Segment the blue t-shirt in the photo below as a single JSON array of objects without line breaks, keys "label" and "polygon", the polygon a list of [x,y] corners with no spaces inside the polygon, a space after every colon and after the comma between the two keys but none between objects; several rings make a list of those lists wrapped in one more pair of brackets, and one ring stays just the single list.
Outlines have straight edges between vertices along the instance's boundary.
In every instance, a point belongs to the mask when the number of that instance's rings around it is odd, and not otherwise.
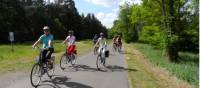
[{"label": "blue t-shirt", "polygon": [[52,47],[54,46],[48,46],[48,43],[50,39],[52,42],[53,38],[53,35],[51,34],[47,34],[49,35],[42,34],[44,35],[41,35],[39,39],[41,40],[43,44],[43,48],[47,48]]}]

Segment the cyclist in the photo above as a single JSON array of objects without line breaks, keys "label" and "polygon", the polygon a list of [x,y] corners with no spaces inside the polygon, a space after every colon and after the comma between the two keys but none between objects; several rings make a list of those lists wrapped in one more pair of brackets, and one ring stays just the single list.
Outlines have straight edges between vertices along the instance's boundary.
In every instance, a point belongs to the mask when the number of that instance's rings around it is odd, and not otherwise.
[{"label": "cyclist", "polygon": [[113,43],[113,48],[118,46],[116,45],[118,44],[117,41],[117,36],[113,37],[113,41],[112,39]]},{"label": "cyclist", "polygon": [[[40,43],[38,42],[42,42],[43,45],[42,50],[41,54],[42,53],[43,62],[45,62],[49,61],[50,57],[51,59],[51,55],[54,51],[53,44],[52,45],[53,36],[50,32],[50,28],[48,26],[44,26],[43,29],[44,34],[39,37],[39,39],[31,46],[34,48]],[[51,60],[50,63],[52,63]]]},{"label": "cyclist", "polygon": [[102,54],[105,55],[105,52],[107,48],[106,38],[105,38],[103,33],[100,33],[100,37],[99,37],[97,42],[96,42],[95,46],[99,46],[98,45],[100,46],[98,52],[98,54]]},{"label": "cyclist", "polygon": [[67,47],[66,51],[68,55],[72,55],[74,52],[76,54],[75,50],[76,48],[75,42],[76,38],[73,34],[75,33],[71,30],[69,30],[68,33],[69,34],[63,42],[63,44],[67,44],[65,43],[68,42],[68,49]]},{"label": "cyclist", "polygon": [[93,38],[93,42],[95,45],[98,39],[98,35],[96,33],[95,36]]},{"label": "cyclist", "polygon": [[122,40],[121,35],[118,35],[117,40],[117,44],[120,49],[121,49],[122,45]]}]

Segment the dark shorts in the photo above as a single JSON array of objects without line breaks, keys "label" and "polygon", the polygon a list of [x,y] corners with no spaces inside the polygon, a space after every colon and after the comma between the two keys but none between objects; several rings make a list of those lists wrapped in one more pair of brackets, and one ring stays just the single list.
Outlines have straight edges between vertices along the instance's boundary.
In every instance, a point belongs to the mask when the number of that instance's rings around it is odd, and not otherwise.
[{"label": "dark shorts", "polygon": [[42,56],[43,60],[42,58],[43,62],[45,62],[49,59],[50,59],[53,52],[54,52],[54,48],[48,48],[50,49],[46,49],[42,50]]}]

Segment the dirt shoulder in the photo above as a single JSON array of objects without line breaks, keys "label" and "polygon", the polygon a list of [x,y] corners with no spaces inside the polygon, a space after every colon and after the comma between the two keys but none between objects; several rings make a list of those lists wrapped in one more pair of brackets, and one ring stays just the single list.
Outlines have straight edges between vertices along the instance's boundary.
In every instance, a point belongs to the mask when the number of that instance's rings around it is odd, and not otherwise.
[{"label": "dirt shoulder", "polygon": [[169,73],[168,71],[163,68],[157,67],[150,63],[141,52],[138,51],[133,45],[134,44],[127,44],[125,45],[126,53],[126,57],[128,64],[129,69],[137,69],[137,71],[135,72],[129,72],[129,77],[131,80],[133,87],[140,88],[151,88],[149,87],[158,88],[192,88],[189,84],[183,81],[178,79],[174,76]]}]

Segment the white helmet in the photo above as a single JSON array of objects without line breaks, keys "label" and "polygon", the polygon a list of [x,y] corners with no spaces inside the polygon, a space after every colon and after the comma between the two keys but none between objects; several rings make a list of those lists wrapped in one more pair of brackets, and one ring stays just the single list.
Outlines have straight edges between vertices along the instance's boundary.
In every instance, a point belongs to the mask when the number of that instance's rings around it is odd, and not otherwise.
[{"label": "white helmet", "polygon": [[43,29],[44,30],[49,30],[49,27],[48,26],[44,26]]},{"label": "white helmet", "polygon": [[103,36],[103,33],[101,31],[100,36]]}]

